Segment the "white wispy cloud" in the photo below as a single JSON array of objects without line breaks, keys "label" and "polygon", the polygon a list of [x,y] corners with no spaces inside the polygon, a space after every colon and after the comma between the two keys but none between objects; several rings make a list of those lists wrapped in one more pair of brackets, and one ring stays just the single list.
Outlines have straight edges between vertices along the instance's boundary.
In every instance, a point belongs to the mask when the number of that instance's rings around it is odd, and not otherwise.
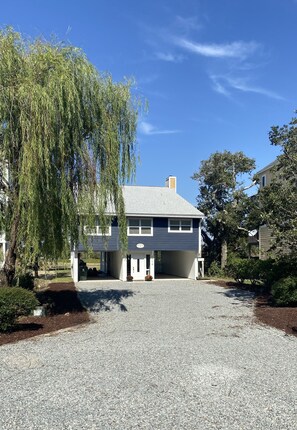
[{"label": "white wispy cloud", "polygon": [[227,44],[223,44],[201,43],[194,42],[185,38],[175,37],[173,40],[174,44],[186,50],[202,56],[208,57],[219,58],[235,58],[244,59],[253,53],[258,49],[259,45],[255,42],[248,42],[238,41]]},{"label": "white wispy cloud", "polygon": [[190,17],[184,17],[177,15],[176,18],[176,25],[182,29],[184,31],[196,30],[201,28],[202,27],[200,23],[198,21],[197,17],[194,16]]},{"label": "white wispy cloud", "polygon": [[223,95],[230,97],[230,90],[233,89],[244,92],[249,92],[259,94],[273,99],[280,100],[285,100],[285,98],[275,92],[268,89],[250,84],[247,79],[243,78],[238,78],[227,76],[222,76],[210,75],[210,79],[212,80],[213,85],[213,89],[217,92]]},{"label": "white wispy cloud", "polygon": [[220,81],[213,76],[211,76],[212,84],[213,82],[213,87],[214,91],[227,97],[230,97],[230,93],[226,88],[225,86],[220,83]]},{"label": "white wispy cloud", "polygon": [[160,52],[156,52],[155,55],[157,59],[168,62],[177,63],[182,62],[185,57],[182,55],[177,55],[172,53],[166,52],[168,53]]},{"label": "white wispy cloud", "polygon": [[141,122],[140,122],[138,127],[140,132],[145,135],[154,135],[169,134],[173,134],[178,133],[181,131],[179,130],[168,130],[164,129],[164,130],[158,128],[147,122],[143,121]]}]

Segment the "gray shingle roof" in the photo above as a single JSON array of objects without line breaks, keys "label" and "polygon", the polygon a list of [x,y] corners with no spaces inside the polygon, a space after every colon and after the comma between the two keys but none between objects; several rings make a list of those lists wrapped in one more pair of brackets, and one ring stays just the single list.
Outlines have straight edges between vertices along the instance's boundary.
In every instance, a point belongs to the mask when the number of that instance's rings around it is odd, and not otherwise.
[{"label": "gray shingle roof", "polygon": [[175,192],[175,190],[164,187],[134,186],[123,186],[123,194],[125,202],[125,208],[127,216],[156,216],[184,217],[199,218],[203,217],[203,214],[191,204]]}]

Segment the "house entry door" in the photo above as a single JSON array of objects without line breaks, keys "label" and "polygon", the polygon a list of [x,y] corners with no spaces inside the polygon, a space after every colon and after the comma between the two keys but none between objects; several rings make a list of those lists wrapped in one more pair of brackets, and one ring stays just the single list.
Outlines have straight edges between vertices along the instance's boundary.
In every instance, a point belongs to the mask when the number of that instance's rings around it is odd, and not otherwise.
[{"label": "house entry door", "polygon": [[145,255],[143,254],[132,254],[131,257],[131,276],[132,274],[134,280],[144,280],[146,273],[146,262]]}]

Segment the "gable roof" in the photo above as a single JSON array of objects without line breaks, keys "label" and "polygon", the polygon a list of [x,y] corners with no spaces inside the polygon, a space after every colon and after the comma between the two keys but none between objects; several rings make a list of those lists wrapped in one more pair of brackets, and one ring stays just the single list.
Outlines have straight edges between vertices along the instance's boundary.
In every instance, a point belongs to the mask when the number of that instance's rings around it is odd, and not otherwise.
[{"label": "gable roof", "polygon": [[272,168],[277,164],[277,160],[275,160],[273,161],[261,169],[257,171],[257,173],[258,175],[265,172],[266,170],[270,170]]},{"label": "gable roof", "polygon": [[148,216],[171,217],[198,218],[202,218],[204,215],[191,204],[179,195],[177,194],[175,190],[165,187],[133,186],[123,186],[123,193],[125,204],[125,209],[127,216]]}]

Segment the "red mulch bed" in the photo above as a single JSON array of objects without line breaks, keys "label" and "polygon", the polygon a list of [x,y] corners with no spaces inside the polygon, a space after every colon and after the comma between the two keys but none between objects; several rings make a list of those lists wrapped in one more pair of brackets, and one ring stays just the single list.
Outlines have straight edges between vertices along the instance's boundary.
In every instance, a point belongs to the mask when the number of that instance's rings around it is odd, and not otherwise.
[{"label": "red mulch bed", "polygon": [[[257,322],[276,328],[283,331],[287,334],[297,336],[297,307],[276,307],[271,305],[270,300],[270,295],[266,293],[261,293],[255,298],[256,302],[256,305],[254,309],[254,314],[256,318]],[[259,287],[254,287],[250,285],[240,285],[234,282],[227,282],[223,280],[216,281],[209,281],[210,283],[221,286],[228,289],[233,288],[243,289],[252,291],[257,293]]]},{"label": "red mulch bed", "polygon": [[78,298],[74,283],[52,283],[44,290],[37,293],[37,297],[41,304],[49,304],[46,316],[38,317],[31,316],[27,317],[21,317],[13,331],[6,333],[0,333],[0,345],[14,342],[42,334],[51,333],[63,329],[86,323],[90,321],[89,315],[82,306]]}]

